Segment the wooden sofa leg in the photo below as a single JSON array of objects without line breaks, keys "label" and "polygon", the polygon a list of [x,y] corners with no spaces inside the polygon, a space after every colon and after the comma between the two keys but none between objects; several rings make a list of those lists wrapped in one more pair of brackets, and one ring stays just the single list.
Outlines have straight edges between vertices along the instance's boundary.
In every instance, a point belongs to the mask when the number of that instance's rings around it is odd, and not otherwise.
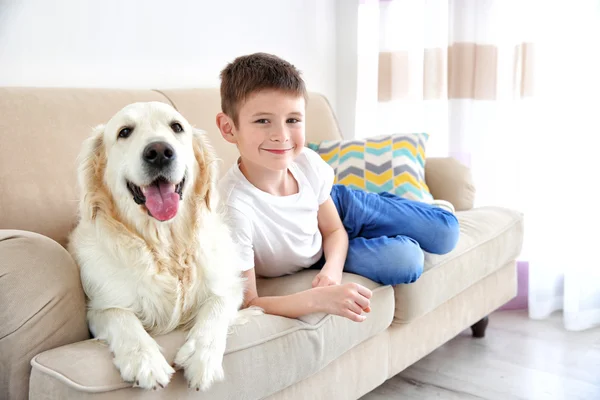
[{"label": "wooden sofa leg", "polygon": [[488,325],[489,319],[488,321],[488,316],[487,316],[482,319],[473,325],[472,324],[471,328],[473,335],[473,337],[478,338],[482,338],[485,336],[485,332]]}]

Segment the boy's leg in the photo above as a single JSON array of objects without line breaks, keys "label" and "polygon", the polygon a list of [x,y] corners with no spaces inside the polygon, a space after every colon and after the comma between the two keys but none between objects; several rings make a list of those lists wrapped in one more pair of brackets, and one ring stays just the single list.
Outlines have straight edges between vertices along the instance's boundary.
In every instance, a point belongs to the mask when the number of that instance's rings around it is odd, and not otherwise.
[{"label": "boy's leg", "polygon": [[381,284],[392,285],[412,283],[420,277],[423,271],[424,254],[416,241],[406,236],[386,237],[381,237],[368,239],[360,237],[350,240],[348,254],[343,271],[361,275]]},{"label": "boy's leg", "polygon": [[339,214],[351,240],[360,237],[368,239],[386,237],[406,236],[415,240],[424,251],[436,254],[446,254],[455,248],[459,236],[459,225],[455,215],[445,209],[421,202],[409,200],[392,194],[386,193],[377,194],[349,188],[339,184],[333,186],[331,194]]}]

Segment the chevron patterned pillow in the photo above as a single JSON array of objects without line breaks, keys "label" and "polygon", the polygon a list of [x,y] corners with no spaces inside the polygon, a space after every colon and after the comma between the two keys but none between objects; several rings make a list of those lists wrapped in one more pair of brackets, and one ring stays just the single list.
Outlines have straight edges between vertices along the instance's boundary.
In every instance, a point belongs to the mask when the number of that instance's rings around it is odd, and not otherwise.
[{"label": "chevron patterned pillow", "polygon": [[425,181],[425,153],[426,145],[429,135],[425,133],[414,133],[412,134],[396,134],[371,137],[364,139],[351,139],[333,140],[318,142],[311,142],[306,145],[319,154],[335,171],[335,183],[341,184],[375,193],[388,192],[413,200],[431,203],[433,198]]}]

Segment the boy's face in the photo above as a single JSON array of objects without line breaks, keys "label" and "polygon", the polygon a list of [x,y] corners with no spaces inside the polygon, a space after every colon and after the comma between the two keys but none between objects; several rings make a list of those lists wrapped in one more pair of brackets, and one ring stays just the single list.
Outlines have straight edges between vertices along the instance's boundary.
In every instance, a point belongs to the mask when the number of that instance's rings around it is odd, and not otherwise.
[{"label": "boy's face", "polygon": [[304,123],[305,111],[305,101],[303,96],[299,96],[275,90],[263,90],[252,95],[241,106],[238,111],[238,123],[236,128],[228,117],[217,121],[226,140],[237,145],[243,161],[247,167],[251,164],[272,170],[285,170],[300,152],[305,144],[305,127]]}]

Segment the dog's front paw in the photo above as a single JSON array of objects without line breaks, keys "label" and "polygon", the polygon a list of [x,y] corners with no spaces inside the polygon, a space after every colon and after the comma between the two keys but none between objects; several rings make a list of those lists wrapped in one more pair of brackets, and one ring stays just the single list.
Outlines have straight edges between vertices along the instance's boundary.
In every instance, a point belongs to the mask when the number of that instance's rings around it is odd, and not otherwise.
[{"label": "dog's front paw", "polygon": [[190,388],[205,391],[209,389],[214,382],[222,381],[224,378],[224,373],[222,365],[225,347],[225,343],[217,343],[220,339],[212,340],[214,341],[189,339],[181,348],[178,352],[175,359],[175,364],[185,369],[185,376],[188,382]]},{"label": "dog's front paw", "polygon": [[175,371],[167,362],[158,347],[158,345],[152,346],[143,346],[130,350],[120,351],[119,354],[115,354],[114,363],[119,370],[122,378],[126,381],[145,389],[152,389],[163,388],[167,386],[170,380],[171,376]]}]

